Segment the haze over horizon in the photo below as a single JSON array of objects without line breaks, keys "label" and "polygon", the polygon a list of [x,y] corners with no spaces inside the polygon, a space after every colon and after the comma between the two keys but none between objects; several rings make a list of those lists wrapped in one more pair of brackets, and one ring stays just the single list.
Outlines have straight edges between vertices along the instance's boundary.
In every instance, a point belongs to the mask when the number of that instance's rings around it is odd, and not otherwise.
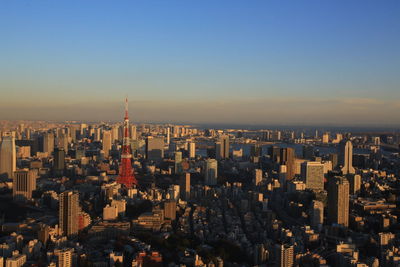
[{"label": "haze over horizon", "polygon": [[111,1],[42,1],[1,1],[0,6],[0,31],[2,38],[0,45],[0,120],[63,120],[114,121],[121,120],[124,96],[129,96],[131,120],[145,122],[170,122],[244,124],[347,125],[400,125],[399,111],[400,107],[400,1],[387,1],[383,4],[377,1],[291,1],[286,6],[274,1],[243,2],[239,1],[153,1],[149,2]]}]

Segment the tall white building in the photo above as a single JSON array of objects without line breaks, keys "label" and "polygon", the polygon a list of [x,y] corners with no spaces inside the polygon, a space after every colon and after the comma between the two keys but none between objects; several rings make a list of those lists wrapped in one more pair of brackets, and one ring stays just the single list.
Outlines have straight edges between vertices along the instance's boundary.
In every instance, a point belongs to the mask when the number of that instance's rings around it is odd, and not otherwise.
[{"label": "tall white building", "polygon": [[5,133],[5,134],[2,138],[2,140],[0,146],[0,176],[7,176],[8,178],[12,178],[13,174],[16,169],[16,152],[15,139],[12,135],[11,133]]},{"label": "tall white building", "polygon": [[171,144],[170,143],[171,128],[169,127],[167,127],[166,140],[167,145]]},{"label": "tall white building", "polygon": [[188,145],[189,155],[190,158],[195,158],[196,154],[196,144],[194,142],[190,142]]}]

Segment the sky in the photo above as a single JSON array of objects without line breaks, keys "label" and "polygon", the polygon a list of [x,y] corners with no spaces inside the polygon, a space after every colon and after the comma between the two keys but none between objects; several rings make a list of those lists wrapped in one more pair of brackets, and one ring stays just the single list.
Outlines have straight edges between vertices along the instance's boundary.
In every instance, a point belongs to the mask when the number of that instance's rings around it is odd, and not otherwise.
[{"label": "sky", "polygon": [[68,0],[0,0],[0,119],[23,120],[81,120],[98,121],[119,120],[123,118],[124,98],[128,95],[131,120],[139,122],[215,123],[233,124],[378,125],[400,126],[400,0],[310,0],[298,1],[240,0],[162,0],[158,1],[88,0],[80,1]]}]

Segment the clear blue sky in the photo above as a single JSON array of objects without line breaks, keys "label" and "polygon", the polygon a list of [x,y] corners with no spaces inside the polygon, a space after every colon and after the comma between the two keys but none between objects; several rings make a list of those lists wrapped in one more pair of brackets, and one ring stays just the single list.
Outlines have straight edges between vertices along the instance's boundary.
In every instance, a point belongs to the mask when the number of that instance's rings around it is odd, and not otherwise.
[{"label": "clear blue sky", "polygon": [[127,94],[130,99],[131,116],[138,121],[161,121],[247,123],[265,124],[272,123],[299,123],[368,124],[400,124],[400,1],[356,0],[275,1],[213,0],[108,1],[1,0],[0,8],[0,119],[117,119],[122,116],[123,100]]}]

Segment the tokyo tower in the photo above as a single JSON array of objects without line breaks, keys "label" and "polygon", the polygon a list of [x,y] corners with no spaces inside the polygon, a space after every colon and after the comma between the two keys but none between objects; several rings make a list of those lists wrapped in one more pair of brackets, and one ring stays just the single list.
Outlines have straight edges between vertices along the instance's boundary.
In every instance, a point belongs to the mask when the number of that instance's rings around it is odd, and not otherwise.
[{"label": "tokyo tower", "polygon": [[123,185],[127,188],[131,188],[138,183],[134,175],[131,161],[132,157],[130,141],[129,123],[128,112],[128,101],[126,97],[125,102],[125,112],[124,125],[123,129],[124,133],[122,148],[121,161],[120,169],[118,179],[117,177],[117,182]]}]

